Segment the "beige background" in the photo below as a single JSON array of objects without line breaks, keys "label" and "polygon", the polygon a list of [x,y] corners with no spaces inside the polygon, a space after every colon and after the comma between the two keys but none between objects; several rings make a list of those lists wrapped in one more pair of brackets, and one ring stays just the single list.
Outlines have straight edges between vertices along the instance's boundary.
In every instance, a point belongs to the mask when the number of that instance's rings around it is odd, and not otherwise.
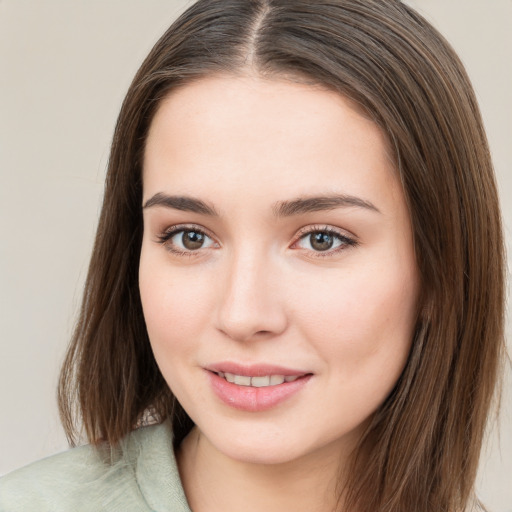
[{"label": "beige background", "polygon": [[[2,237],[0,249],[0,474],[67,447],[59,422],[54,398],[57,374],[79,302],[100,203],[110,139],[122,98],[136,69],[154,42],[189,2],[173,0],[0,0],[0,232]],[[481,104],[498,175],[510,253],[512,220],[512,0],[409,0],[449,38],[467,66]],[[501,420],[501,447],[495,429],[483,458],[478,492],[493,512],[512,512],[512,385],[508,380]]]}]

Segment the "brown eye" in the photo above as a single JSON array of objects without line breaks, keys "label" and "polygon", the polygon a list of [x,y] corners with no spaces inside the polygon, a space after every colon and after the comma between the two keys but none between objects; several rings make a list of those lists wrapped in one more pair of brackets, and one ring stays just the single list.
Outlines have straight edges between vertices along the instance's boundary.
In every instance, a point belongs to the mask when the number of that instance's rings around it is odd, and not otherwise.
[{"label": "brown eye", "polygon": [[178,254],[189,253],[208,248],[214,248],[218,246],[212,238],[200,230],[191,228],[187,229],[174,229],[166,232],[159,236],[159,242],[165,246],[169,251]]},{"label": "brown eye", "polygon": [[314,253],[326,253],[326,255],[333,254],[348,247],[355,246],[359,243],[357,241],[333,229],[325,228],[327,229],[321,229],[312,230],[303,234],[295,244],[295,248],[298,248],[310,251]]},{"label": "brown eye", "polygon": [[334,243],[334,237],[330,233],[322,232],[316,232],[309,235],[310,239],[310,244],[313,249],[317,251],[325,251],[331,249]]},{"label": "brown eye", "polygon": [[183,231],[181,237],[183,247],[189,250],[195,250],[200,249],[203,245],[205,241],[205,237],[202,233],[195,231]]}]

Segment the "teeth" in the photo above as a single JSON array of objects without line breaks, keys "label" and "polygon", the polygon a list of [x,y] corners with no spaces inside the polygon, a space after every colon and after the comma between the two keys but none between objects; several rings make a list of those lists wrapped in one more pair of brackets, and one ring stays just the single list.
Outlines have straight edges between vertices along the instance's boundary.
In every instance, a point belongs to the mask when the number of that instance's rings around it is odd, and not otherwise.
[{"label": "teeth", "polygon": [[251,380],[251,385],[254,387],[266,387],[270,385],[270,376],[263,376],[261,377],[253,377],[249,380]]},{"label": "teeth", "polygon": [[238,385],[245,386],[251,386],[251,377],[249,376],[243,376],[235,375],[234,378],[234,383]]},{"label": "teeth", "polygon": [[281,384],[285,381],[285,377],[281,375],[274,375],[270,376],[270,385],[277,385]]},{"label": "teeth", "polygon": [[292,382],[298,379],[301,376],[285,376],[281,375],[259,376],[253,376],[255,377],[237,375],[226,372],[217,372],[218,376],[225,378],[228,382],[243,386],[260,387],[265,387],[279,385],[285,382]]}]

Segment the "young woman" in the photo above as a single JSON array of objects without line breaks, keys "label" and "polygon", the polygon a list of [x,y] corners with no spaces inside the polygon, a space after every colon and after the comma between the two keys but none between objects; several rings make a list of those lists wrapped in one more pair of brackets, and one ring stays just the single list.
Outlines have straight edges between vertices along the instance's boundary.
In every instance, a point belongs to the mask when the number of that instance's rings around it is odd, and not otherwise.
[{"label": "young woman", "polygon": [[59,391],[63,422],[72,443],[76,441],[82,424],[90,444],[19,470],[0,481],[1,510],[136,510],[213,512],[231,510],[381,512],[459,512],[478,507],[473,490],[483,433],[498,376],[503,347],[504,260],[499,208],[491,162],[475,98],[461,63],[443,38],[413,10],[395,0],[347,0],[308,2],[300,0],[200,0],[179,18],[154,47],[137,74],[126,96],[114,135],[103,206],[79,320],[62,373]]}]

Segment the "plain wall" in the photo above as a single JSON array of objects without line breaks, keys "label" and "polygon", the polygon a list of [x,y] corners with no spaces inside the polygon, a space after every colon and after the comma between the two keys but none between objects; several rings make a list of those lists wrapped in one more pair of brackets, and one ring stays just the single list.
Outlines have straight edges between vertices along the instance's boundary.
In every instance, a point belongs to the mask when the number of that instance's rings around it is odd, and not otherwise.
[{"label": "plain wall", "polygon": [[[68,447],[58,419],[55,396],[57,376],[79,303],[99,210],[111,136],[120,104],[132,77],[147,52],[180,11],[192,2],[177,0],[0,0],[0,236],[0,474]],[[410,0],[452,43],[466,65],[477,92],[488,133],[500,187],[509,252],[511,244],[512,210],[512,0]],[[512,512],[512,398],[510,377],[506,385],[501,421],[501,446],[495,428],[483,456],[478,486],[480,495],[493,512]]]}]

